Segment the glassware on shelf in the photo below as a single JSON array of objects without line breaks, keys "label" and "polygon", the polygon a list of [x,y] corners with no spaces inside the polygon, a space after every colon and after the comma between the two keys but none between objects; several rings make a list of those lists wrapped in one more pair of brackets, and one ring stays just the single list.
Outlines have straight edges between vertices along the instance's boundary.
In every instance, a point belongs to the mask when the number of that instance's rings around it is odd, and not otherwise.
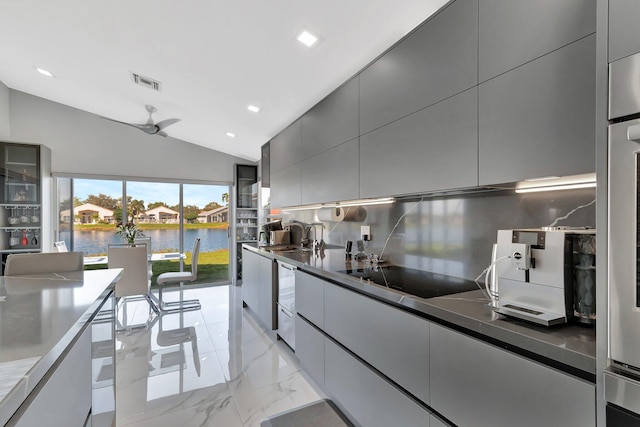
[{"label": "glassware on shelf", "polygon": [[7,220],[9,225],[15,225],[19,223],[19,219],[15,214],[15,208],[12,207],[11,210],[11,214],[8,218]]},{"label": "glassware on shelf", "polygon": [[27,246],[29,243],[29,241],[27,237],[27,229],[23,230],[23,235],[21,241],[21,245],[23,246]]}]

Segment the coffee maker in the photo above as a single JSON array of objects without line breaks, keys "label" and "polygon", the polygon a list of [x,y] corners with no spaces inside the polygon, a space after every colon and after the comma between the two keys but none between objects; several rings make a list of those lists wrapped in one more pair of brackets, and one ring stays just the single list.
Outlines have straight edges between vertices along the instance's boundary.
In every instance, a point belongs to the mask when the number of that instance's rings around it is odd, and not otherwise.
[{"label": "coffee maker", "polygon": [[538,229],[525,229],[499,230],[494,259],[494,269],[498,298],[491,308],[497,312],[512,317],[547,326],[565,323],[573,320],[583,323],[595,323],[595,239],[596,233],[595,229],[560,227],[546,227]]}]

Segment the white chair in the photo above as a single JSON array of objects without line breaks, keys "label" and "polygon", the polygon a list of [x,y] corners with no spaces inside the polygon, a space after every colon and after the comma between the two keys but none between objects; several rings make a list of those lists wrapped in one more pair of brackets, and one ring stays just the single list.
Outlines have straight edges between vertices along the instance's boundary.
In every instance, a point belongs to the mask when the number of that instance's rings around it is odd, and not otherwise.
[{"label": "white chair", "polygon": [[54,247],[56,250],[56,252],[64,253],[68,252],[67,246],[65,241],[57,241],[59,242],[54,242]]},{"label": "white chair", "polygon": [[186,310],[194,310],[202,308],[198,299],[187,300],[183,300],[172,302],[164,302],[162,296],[164,284],[191,282],[197,280],[197,267],[200,244],[200,238],[196,238],[193,247],[192,254],[191,271],[179,272],[169,272],[160,274],[157,279],[158,291],[158,298],[153,297],[156,301],[159,309],[163,312],[170,312]]},{"label": "white chair", "polygon": [[151,260],[152,253],[151,242],[151,237],[139,237],[134,240],[134,245],[145,245],[147,249],[148,269],[148,277],[150,280],[153,274]]},{"label": "white chair", "polygon": [[[158,309],[150,297],[150,281],[148,275],[148,267],[147,248],[142,245],[138,246],[124,245],[109,245],[108,252],[108,268],[123,268],[123,273],[115,288],[115,296],[117,301],[116,312],[118,311],[118,304],[123,306],[123,321],[125,329],[148,326],[152,316],[151,310],[158,313]],[[146,323],[135,325],[127,325],[127,302],[141,299],[146,299],[150,307],[149,316]]]},{"label": "white chair", "polygon": [[83,271],[84,267],[84,254],[80,252],[53,253],[35,253],[11,254],[7,256],[4,272],[4,276],[10,276],[30,274],[55,273],[59,273],[75,271]]}]

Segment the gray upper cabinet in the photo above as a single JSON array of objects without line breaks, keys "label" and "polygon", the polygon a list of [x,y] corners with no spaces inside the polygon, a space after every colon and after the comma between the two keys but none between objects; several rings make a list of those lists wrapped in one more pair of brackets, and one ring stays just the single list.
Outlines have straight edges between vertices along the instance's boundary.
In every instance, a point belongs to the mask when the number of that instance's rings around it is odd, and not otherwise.
[{"label": "gray upper cabinet", "polygon": [[308,204],[355,199],[359,198],[359,148],[358,139],[354,139],[315,156],[300,163],[301,179],[301,204]]},{"label": "gray upper cabinet", "polygon": [[301,204],[301,175],[300,164],[298,163],[276,172],[272,171],[270,179],[271,183],[271,190],[270,194],[272,207],[296,206]]},{"label": "gray upper cabinet", "polygon": [[612,62],[640,51],[640,27],[637,20],[640,16],[640,2],[637,0],[609,0],[609,62]]},{"label": "gray upper cabinet", "polygon": [[301,135],[301,120],[297,120],[270,141],[270,172],[272,173],[280,171],[301,161],[301,145],[300,141]]},{"label": "gray upper cabinet", "polygon": [[595,35],[592,35],[479,85],[479,185],[519,181],[528,178],[570,175],[595,171]]},{"label": "gray upper cabinet", "polygon": [[445,189],[469,187],[477,185],[477,88],[472,88],[462,93],[374,131],[361,137],[360,152],[360,173],[361,197],[370,197],[409,194]]},{"label": "gray upper cabinet", "polygon": [[[482,82],[505,72],[595,32],[596,28],[596,0],[547,0],[525,1],[503,0],[481,0],[479,6],[479,80]],[[637,17],[640,12],[640,6],[635,6]],[[626,0],[627,3],[638,3],[637,0]]]},{"label": "gray upper cabinet", "polygon": [[301,159],[306,159],[345,142],[358,137],[358,78],[356,77],[345,84],[332,93],[314,107],[302,117],[301,142]]},{"label": "gray upper cabinet", "polygon": [[469,88],[477,84],[478,0],[457,0],[371,65],[360,74],[360,134],[363,134]]}]

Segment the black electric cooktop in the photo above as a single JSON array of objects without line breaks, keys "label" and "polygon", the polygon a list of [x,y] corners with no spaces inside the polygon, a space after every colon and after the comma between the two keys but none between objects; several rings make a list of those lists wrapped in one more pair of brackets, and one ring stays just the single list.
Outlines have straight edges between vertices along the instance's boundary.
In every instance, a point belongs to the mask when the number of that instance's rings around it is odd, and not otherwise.
[{"label": "black electric cooktop", "polygon": [[379,285],[403,292],[422,298],[429,298],[447,295],[479,289],[477,284],[470,280],[404,267],[392,265],[388,266],[383,265],[364,268],[340,270],[338,272],[357,278],[367,279]]}]

